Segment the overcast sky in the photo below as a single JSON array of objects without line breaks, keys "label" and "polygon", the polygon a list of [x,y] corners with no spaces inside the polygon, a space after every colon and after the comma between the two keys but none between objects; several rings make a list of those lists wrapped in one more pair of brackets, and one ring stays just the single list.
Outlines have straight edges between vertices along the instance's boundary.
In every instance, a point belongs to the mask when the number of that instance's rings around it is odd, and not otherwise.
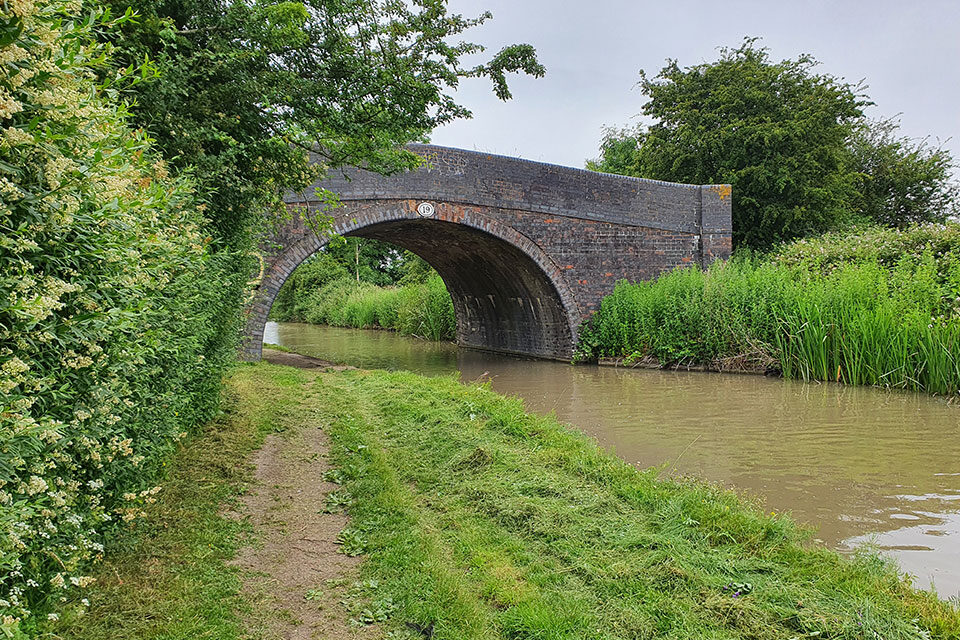
[{"label": "overcast sky", "polygon": [[450,10],[470,17],[491,9],[495,18],[469,32],[470,39],[488,46],[491,55],[507,44],[525,42],[534,45],[548,73],[543,79],[512,78],[513,101],[501,102],[492,95],[488,81],[463,82],[457,94],[458,100],[473,111],[474,117],[436,130],[431,138],[434,143],[578,167],[597,155],[603,127],[635,123],[644,98],[635,86],[640,68],[654,76],[671,57],[683,67],[716,60],[719,46],[737,46],[746,35],[760,37],[775,61],[808,52],[821,62],[820,70],[854,83],[864,78],[875,106],[867,111],[872,118],[900,115],[904,135],[943,140],[955,157],[960,157],[960,0],[837,0],[833,2],[808,0],[719,0],[715,1],[667,0],[659,2],[619,0],[450,0]]}]

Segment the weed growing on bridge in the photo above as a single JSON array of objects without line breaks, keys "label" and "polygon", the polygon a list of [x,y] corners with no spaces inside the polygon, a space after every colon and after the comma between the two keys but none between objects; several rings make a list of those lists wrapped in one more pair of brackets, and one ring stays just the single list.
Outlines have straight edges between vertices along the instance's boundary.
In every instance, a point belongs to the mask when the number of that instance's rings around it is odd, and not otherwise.
[{"label": "weed growing on bridge", "polygon": [[581,336],[580,358],[607,357],[651,358],[663,364],[708,364],[725,370],[740,367],[778,370],[788,377],[905,388],[947,394],[960,390],[960,225],[930,225],[902,231],[872,230],[857,236],[832,236],[790,244],[766,259],[746,258],[717,263],[708,270],[688,269],[675,271],[647,283],[620,283]]}]

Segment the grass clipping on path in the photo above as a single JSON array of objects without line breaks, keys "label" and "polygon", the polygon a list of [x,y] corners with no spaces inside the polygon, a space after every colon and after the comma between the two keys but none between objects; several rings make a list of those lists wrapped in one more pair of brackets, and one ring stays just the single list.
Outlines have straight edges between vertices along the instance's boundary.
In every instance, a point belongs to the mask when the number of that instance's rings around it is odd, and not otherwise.
[{"label": "grass clipping on path", "polygon": [[657,470],[638,471],[550,418],[526,414],[520,401],[446,378],[426,378],[406,373],[348,372],[323,376],[310,401],[316,403],[333,440],[332,458],[352,499],[351,524],[341,538],[369,556],[361,571],[380,585],[371,598],[387,600],[395,606],[386,627],[395,629],[395,637],[584,639],[671,638],[960,638],[960,614],[928,593],[913,591],[891,566],[873,555],[851,560],[810,545],[789,518],[768,516],[731,493],[700,482],[657,479]]},{"label": "grass clipping on path", "polygon": [[[265,437],[303,419],[300,411],[309,375],[293,368],[264,366],[260,368],[239,368],[229,380],[224,415],[210,424],[171,458],[158,502],[149,508],[148,518],[107,545],[105,562],[96,568],[94,585],[62,606],[36,637],[77,640],[196,640],[203,638],[226,640],[248,638],[244,620],[256,614],[256,603],[241,594],[241,572],[228,564],[253,533],[248,523],[224,514],[234,506],[252,478],[251,456],[262,446]],[[79,604],[80,597],[90,601],[89,611]]]},{"label": "grass clipping on path", "polygon": [[350,371],[331,373],[261,364],[238,367],[227,384],[231,400],[227,415],[179,452],[147,529],[112,547],[88,595],[92,609],[81,617],[69,615],[69,603],[50,637],[91,640],[109,638],[181,640],[247,638],[244,621],[263,614],[259,605],[240,594],[241,576],[228,562],[248,537],[250,528],[223,515],[251,477],[243,464],[272,432],[319,424],[330,434],[333,469],[324,478],[342,484],[336,495],[352,519],[338,540],[344,553],[365,556],[351,597],[364,601],[341,615],[379,624],[390,640],[542,639],[741,638],[960,638],[960,615],[953,606],[909,587],[890,565],[871,555],[852,560],[810,545],[788,518],[768,516],[731,493],[697,481],[658,480],[657,470],[638,471],[552,419],[525,414],[521,402],[450,378],[426,378],[406,373]]}]

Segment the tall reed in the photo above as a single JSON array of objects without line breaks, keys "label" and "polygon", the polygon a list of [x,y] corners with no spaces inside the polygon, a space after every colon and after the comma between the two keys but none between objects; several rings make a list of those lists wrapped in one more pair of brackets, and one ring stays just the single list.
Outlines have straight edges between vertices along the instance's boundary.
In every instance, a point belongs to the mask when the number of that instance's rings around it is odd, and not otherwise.
[{"label": "tall reed", "polygon": [[[858,241],[832,239],[828,247],[807,241],[802,247],[790,247],[763,261],[751,258],[716,263],[705,271],[694,268],[672,271],[651,282],[620,282],[582,333],[577,356],[582,359],[612,357],[654,360],[662,364],[703,364],[722,369],[743,368],[778,370],[786,377],[905,388],[954,395],[960,388],[960,244],[918,244],[915,230],[907,237],[914,249],[895,256]],[[897,238],[884,231],[885,242],[896,244]],[[840,258],[846,251],[850,257],[845,261]],[[946,227],[955,238],[953,227]]]},{"label": "tall reed", "polygon": [[396,331],[401,334],[415,336],[431,340],[452,340],[455,335],[455,317],[451,299],[440,276],[432,275],[423,282],[393,287],[381,287],[347,278],[336,279],[304,295],[290,308],[295,311],[276,319],[290,320],[335,326],[358,328],[382,328]]}]

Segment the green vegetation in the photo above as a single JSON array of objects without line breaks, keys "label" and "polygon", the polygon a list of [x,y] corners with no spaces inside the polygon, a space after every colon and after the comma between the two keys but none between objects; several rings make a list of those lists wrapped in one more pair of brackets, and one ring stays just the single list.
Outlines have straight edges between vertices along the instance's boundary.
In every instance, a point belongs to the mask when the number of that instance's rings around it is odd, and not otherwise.
[{"label": "green vegetation", "polygon": [[[497,97],[510,98],[505,74],[517,71],[542,77],[544,70],[530,45],[509,45],[488,60],[465,68],[460,58],[481,53],[484,47],[461,39],[466,32],[493,17],[487,11],[475,19],[448,12],[446,3],[433,0],[411,4],[373,0],[307,0],[282,2],[234,0],[84,0],[91,7],[107,5],[120,15],[132,4],[140,17],[106,36],[117,48],[114,60],[117,67],[140,63],[146,56],[155,63],[160,75],[135,88],[134,121],[156,139],[159,150],[179,169],[189,168],[210,203],[208,215],[226,244],[246,249],[250,230],[271,206],[281,207],[280,198],[286,189],[303,190],[323,171],[348,164],[387,174],[418,165],[422,160],[400,147],[427,135],[433,128],[471,114],[449,95],[463,78],[490,78]],[[308,151],[321,163],[309,165]]]},{"label": "green vegetation", "polygon": [[281,288],[271,310],[271,320],[298,322],[357,328],[380,328],[431,340],[452,340],[455,335],[456,322],[451,298],[438,274],[416,255],[384,243],[365,239],[345,238],[346,242],[335,242],[307,260],[294,271]]},{"label": "green vegetation", "polygon": [[[828,552],[807,550],[789,520],[765,517],[715,488],[638,473],[547,419],[526,416],[517,401],[453,382],[387,374],[304,374],[264,366],[241,368],[231,383],[240,408],[216,423],[223,371],[231,363],[263,210],[282,212],[280,194],[304,187],[329,168],[351,163],[388,174],[421,162],[399,146],[469,113],[448,95],[461,78],[489,77],[499,98],[509,98],[506,72],[544,73],[529,45],[513,45],[473,68],[460,62],[482,48],[456,39],[487,19],[448,14],[445,2],[152,0],[138,3],[136,20],[122,0],[108,0],[114,19],[94,0],[0,0],[0,495],[0,634],[13,638],[34,635],[45,618],[69,637],[235,638],[241,633],[239,579],[225,564],[246,530],[219,515],[245,478],[235,462],[256,448],[266,431],[306,420],[290,404],[326,418],[355,521],[341,540],[346,551],[371,554],[365,570],[382,585],[371,595],[371,619],[385,619],[396,634],[435,629],[437,638],[510,637],[748,636],[923,637],[924,630],[957,638],[956,612],[928,595],[914,593],[876,558],[847,562]],[[926,229],[901,237],[876,236],[874,248],[842,237],[785,249],[771,266],[742,263],[668,275],[665,286],[678,295],[667,305],[650,296],[624,306],[650,315],[678,337],[667,349],[654,348],[632,334],[617,343],[615,301],[635,297],[624,285],[599,315],[590,348],[704,359],[759,344],[789,374],[886,384],[946,392],[957,390],[957,251]],[[833,225],[847,201],[886,223],[943,216],[953,197],[938,182],[951,161],[882,131],[856,153],[837,152],[837,140],[849,145],[861,98],[831,78],[806,76],[811,60],[802,59],[779,69],[824,100],[812,119],[784,127],[783,146],[797,149],[799,131],[814,121],[830,125],[801,136],[817,162],[796,164],[790,155],[704,137],[719,154],[746,162],[695,182],[734,181],[740,236],[754,245]],[[354,239],[333,262],[321,256],[294,282],[277,310],[308,321],[387,328],[435,339],[452,336],[453,308],[441,280],[411,258],[411,278],[392,289],[375,288],[366,280],[390,276],[401,256]],[[704,353],[676,319],[696,312],[714,337]],[[863,174],[836,174],[844,163],[895,168],[887,174],[870,168],[870,189],[850,195]],[[769,140],[769,116],[750,117],[730,127]],[[689,105],[712,94],[665,91],[660,102]],[[765,56],[747,47],[727,55],[764,71]],[[212,425],[175,459],[176,474],[166,473],[171,454],[203,424]],[[680,86],[684,74],[675,68],[647,88]],[[749,160],[761,155],[783,168],[771,174]],[[717,122],[706,119],[686,136],[706,135]],[[91,589],[93,564],[108,556]],[[805,112],[789,101],[780,116]],[[86,615],[85,592],[96,602]]]},{"label": "green vegetation", "polygon": [[[324,169],[350,162],[388,173],[421,162],[398,145],[422,138],[432,127],[470,114],[448,95],[462,77],[489,77],[499,98],[509,98],[506,72],[544,73],[529,45],[508,46],[486,63],[464,69],[459,59],[482,48],[455,38],[491,16],[470,19],[448,13],[445,3],[343,2],[148,1],[136,3],[137,16],[125,1],[0,0],[0,347],[0,634],[9,637],[31,630],[36,620],[66,593],[89,584],[88,571],[111,539],[157,498],[156,478],[177,441],[217,413],[223,369],[234,360],[242,309],[255,269],[252,249],[267,210],[278,210],[284,189],[305,187]],[[311,149],[321,162],[307,166]]]},{"label": "green vegetation", "polygon": [[667,273],[655,281],[635,284],[620,283],[581,335],[580,358],[612,357],[651,358],[662,364],[706,364],[722,369],[750,368],[777,369],[788,377],[899,387],[951,395],[960,389],[960,224],[918,226],[904,232],[876,228],[855,236],[835,234],[787,245],[763,261],[746,257],[713,264],[707,271],[688,269]]},{"label": "green vegetation", "polygon": [[[380,287],[364,282],[358,283],[350,278],[333,280],[315,289],[302,289],[295,281],[293,290],[299,295],[277,299],[270,317],[280,321],[294,321],[345,327],[390,329],[402,334],[433,340],[450,340],[454,338],[456,325],[452,301],[441,278],[434,273],[423,281],[389,287]],[[313,275],[320,269],[310,265],[305,273]],[[326,259],[314,261],[323,264]]]},{"label": "green vegetation", "polygon": [[897,136],[895,121],[869,122],[862,111],[869,103],[860,86],[852,86],[837,78],[812,72],[817,63],[809,54],[793,60],[771,61],[766,49],[758,47],[755,39],[748,39],[737,49],[722,49],[719,60],[682,69],[672,60],[652,79],[641,72],[640,88],[648,99],[641,112],[653,120],[652,126],[608,130],[601,146],[601,159],[587,163],[589,169],[655,179],[697,184],[730,183],[733,187],[733,236],[735,246],[766,249],[781,241],[867,222],[903,227],[914,222],[941,222],[958,213],[958,185],[950,179],[954,161],[947,150]]},{"label": "green vegetation", "polygon": [[[135,524],[124,536],[115,538],[106,550],[107,559],[94,570],[95,584],[55,609],[58,620],[47,622],[42,631],[73,640],[151,639],[190,640],[197,638],[224,640],[246,638],[244,620],[255,603],[241,596],[241,577],[236,569],[228,564],[242,544],[253,541],[247,523],[223,515],[243,494],[251,478],[250,467],[236,462],[249,459],[262,444],[266,435],[287,429],[289,422],[303,417],[295,410],[301,400],[305,378],[298,370],[268,366],[269,387],[257,388],[258,378],[238,370],[229,378],[223,415],[208,424],[171,457],[163,476],[164,491],[158,495],[156,503],[147,507],[148,518]],[[83,606],[81,598],[90,601],[90,607]]]},{"label": "green vegetation", "polygon": [[[235,319],[224,319],[228,303],[219,292],[244,276],[225,271],[223,256],[214,254],[188,177],[171,178],[144,134],[127,127],[128,113],[116,100],[117,91],[140,76],[136,69],[98,85],[91,77],[107,50],[93,41],[93,30],[110,27],[93,15],[74,21],[69,1],[18,2],[0,23],[5,64],[0,67],[0,191],[0,578],[0,634],[12,635],[34,610],[41,611],[71,588],[88,584],[88,565],[101,556],[106,533],[143,515],[143,507],[155,499],[154,477],[179,436],[215,415],[222,371],[234,357]],[[230,340],[211,338],[225,331]]]},{"label": "green vegetation", "polygon": [[357,284],[368,284],[382,286],[422,283],[437,273],[415,254],[384,242],[362,238],[347,237],[333,240],[320,251],[307,259],[290,274],[278,293],[271,310],[271,316],[278,319],[304,321],[311,295],[318,289],[336,280],[352,279]]},{"label": "green vegetation", "polygon": [[929,594],[911,591],[891,567],[873,555],[850,561],[832,552],[807,546],[807,538],[787,517],[767,515],[730,492],[690,479],[660,479],[658,469],[639,471],[549,418],[525,414],[521,401],[445,378],[423,378],[408,373],[352,372],[323,378],[316,393],[333,442],[332,458],[353,504],[349,509],[352,521],[342,537],[369,554],[361,574],[379,581],[372,601],[389,599],[396,607],[386,625],[402,634],[404,628],[432,629],[434,639],[499,638],[793,638],[797,637],[872,638],[959,637],[960,617],[952,607]]},{"label": "green vegetation", "polygon": [[950,153],[942,148],[930,148],[924,140],[917,141],[897,135],[899,124],[891,119],[876,122],[862,121],[848,141],[849,165],[856,172],[858,188],[852,206],[858,216],[879,224],[902,229],[913,223],[942,222],[950,217],[960,215],[960,186],[950,175],[956,164]]},{"label": "green vegetation", "polygon": [[671,364],[698,364],[723,369],[776,370],[789,377],[908,388],[946,394],[960,391],[960,243],[956,224],[924,226],[918,223],[944,223],[959,212],[958,186],[950,176],[955,162],[946,150],[898,136],[895,121],[870,122],[862,114],[868,102],[861,88],[813,71],[817,61],[809,56],[775,62],[749,38],[738,49],[722,49],[719,60],[682,69],[672,60],[652,79],[643,74],[640,85],[648,99],[642,112],[654,121],[649,127],[607,131],[599,160],[587,164],[593,170],[697,184],[730,183],[733,187],[733,238],[737,248],[769,250],[780,242],[833,231],[822,237],[781,246],[765,257],[744,257],[712,266],[708,271],[684,270],[668,274],[651,283],[620,284],[581,334],[578,358],[617,357]]},{"label": "green vegetation", "polygon": [[373,239],[356,237],[341,237],[332,239],[323,249],[321,253],[344,268],[343,275],[350,274],[356,281],[385,286],[424,280],[434,270],[416,254],[389,243]]},{"label": "green vegetation", "polygon": [[[216,515],[219,502],[237,494],[236,460],[255,447],[267,431],[320,423],[332,439],[330,480],[343,485],[334,493],[352,519],[339,537],[342,553],[365,555],[352,595],[366,600],[358,620],[381,623],[388,637],[446,640],[505,638],[797,638],[802,637],[914,639],[960,637],[960,613],[931,594],[912,590],[891,565],[870,554],[847,558],[814,546],[787,516],[762,513],[759,506],[720,488],[687,478],[664,479],[659,469],[639,471],[553,419],[524,413],[521,401],[448,378],[426,378],[407,373],[299,371],[263,364],[238,368],[231,377],[229,415],[184,449],[175,463],[182,479],[152,508],[159,518],[128,550],[116,551],[88,596],[94,601],[85,618],[63,617],[55,630],[60,636],[88,640],[111,638],[237,638],[236,609],[257,605],[239,600],[237,575],[223,565],[242,535],[242,527]],[[138,562],[146,553],[156,561]]]}]

